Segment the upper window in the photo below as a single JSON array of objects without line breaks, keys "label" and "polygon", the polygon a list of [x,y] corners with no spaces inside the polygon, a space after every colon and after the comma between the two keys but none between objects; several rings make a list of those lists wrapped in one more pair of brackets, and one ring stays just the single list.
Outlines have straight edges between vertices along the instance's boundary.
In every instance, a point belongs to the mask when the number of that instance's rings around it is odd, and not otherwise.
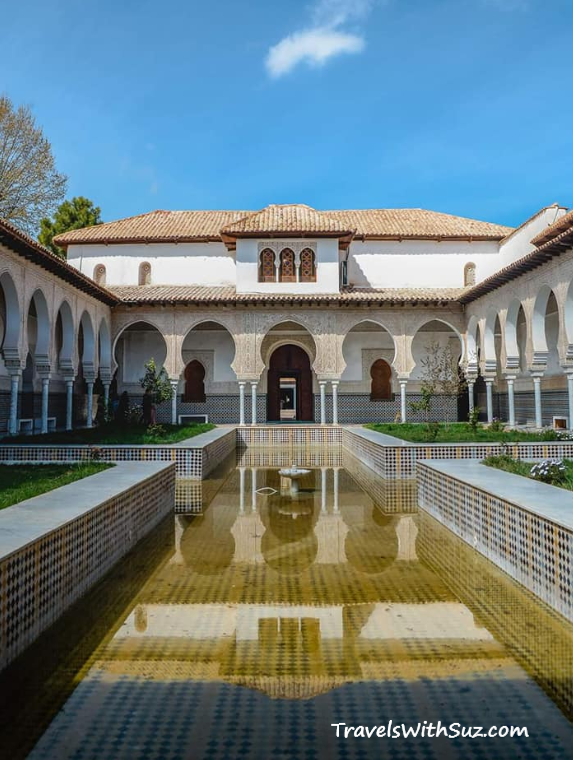
[{"label": "upper window", "polygon": [[273,250],[269,248],[266,248],[261,251],[259,261],[259,282],[276,282],[275,261],[275,255]]},{"label": "upper window", "polygon": [[95,266],[93,276],[94,281],[99,285],[106,285],[106,268],[103,264],[99,264]]},{"label": "upper window", "polygon": [[464,270],[464,286],[472,286],[476,284],[476,264],[470,262],[465,265]]},{"label": "upper window", "polygon": [[151,265],[147,262],[142,262],[139,267],[139,278],[138,283],[141,287],[141,285],[151,285]]},{"label": "upper window", "polygon": [[301,251],[300,258],[300,282],[316,282],[316,265],[315,254],[313,250],[309,248],[306,248]]},{"label": "upper window", "polygon": [[286,248],[281,251],[280,258],[280,277],[279,275],[280,282],[296,282],[296,276],[295,255],[293,250],[289,248]]}]

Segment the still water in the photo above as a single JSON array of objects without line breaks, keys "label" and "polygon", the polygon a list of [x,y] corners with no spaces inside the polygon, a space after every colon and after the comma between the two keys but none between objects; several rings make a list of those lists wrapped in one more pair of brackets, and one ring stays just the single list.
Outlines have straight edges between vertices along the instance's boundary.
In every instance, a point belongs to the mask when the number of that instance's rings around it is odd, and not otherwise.
[{"label": "still water", "polygon": [[[333,452],[308,453],[297,461],[311,468],[295,498],[276,468],[289,463],[278,454],[249,450],[220,468],[207,483],[178,483],[176,514],[168,518],[10,669],[0,679],[0,756],[12,759],[29,756],[35,760],[140,758],[146,760],[309,758],[569,758],[573,754],[573,628],[422,511],[416,512],[413,483],[385,483],[347,456],[343,462]],[[461,727],[527,726],[529,738],[359,737],[337,735],[333,723],[370,728],[389,725],[457,725]]]}]

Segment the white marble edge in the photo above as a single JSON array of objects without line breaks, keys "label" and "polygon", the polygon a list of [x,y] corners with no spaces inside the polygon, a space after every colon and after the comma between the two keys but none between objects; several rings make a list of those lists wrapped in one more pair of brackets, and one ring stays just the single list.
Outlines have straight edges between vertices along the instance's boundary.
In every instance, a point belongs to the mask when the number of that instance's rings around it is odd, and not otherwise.
[{"label": "white marble edge", "polygon": [[96,508],[105,502],[144,482],[163,470],[175,466],[174,462],[131,462],[116,464],[111,468],[0,510],[0,561],[4,561],[9,555]]},{"label": "white marble edge", "polygon": [[351,425],[342,425],[342,429],[381,446],[392,447],[406,447],[410,448],[419,445],[390,435],[371,430],[359,425],[355,426]]},{"label": "white marble edge", "polygon": [[486,465],[477,460],[426,460],[418,460],[418,466],[424,466],[437,471],[489,494],[509,502],[517,507],[560,525],[568,530],[573,531],[573,492],[559,487],[535,481],[524,476],[506,472]]},{"label": "white marble edge", "polygon": [[[138,450],[145,449],[202,448],[231,432],[236,430],[236,425],[219,425],[214,429],[182,441],[173,443],[151,444],[124,444],[104,443],[90,444],[75,443],[47,444],[33,443],[29,444],[21,442],[11,443],[4,441],[0,442],[0,450],[8,448],[41,449],[80,449],[84,450],[103,449],[134,449]],[[8,460],[0,460],[0,463],[7,463]],[[23,460],[22,463],[29,464]]]}]

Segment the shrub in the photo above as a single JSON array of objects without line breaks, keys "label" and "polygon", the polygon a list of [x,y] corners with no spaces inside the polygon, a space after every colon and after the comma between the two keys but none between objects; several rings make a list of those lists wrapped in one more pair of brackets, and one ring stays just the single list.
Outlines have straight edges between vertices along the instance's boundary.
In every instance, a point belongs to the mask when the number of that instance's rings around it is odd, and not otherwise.
[{"label": "shrub", "polygon": [[468,418],[469,425],[474,434],[476,434],[479,423],[480,407],[474,404],[474,407],[469,411]]},{"label": "shrub", "polygon": [[143,417],[142,407],[138,405],[131,405],[128,409],[126,417],[127,422],[132,425],[138,425],[142,423]]},{"label": "shrub", "polygon": [[160,437],[166,434],[167,430],[165,426],[159,423],[155,423],[148,426],[146,432],[149,435],[155,437]]},{"label": "shrub", "polygon": [[566,468],[562,459],[548,459],[531,466],[530,475],[533,479],[549,484],[553,484],[562,482],[566,474]]},{"label": "shrub", "polygon": [[505,424],[498,418],[493,418],[493,419],[489,426],[489,429],[494,432],[503,432],[505,428]]},{"label": "shrub", "polygon": [[440,422],[428,422],[426,426],[426,433],[427,441],[431,442],[435,442],[438,436],[440,429]]},{"label": "shrub", "polygon": [[145,373],[144,377],[140,379],[140,384],[145,391],[151,394],[154,403],[159,403],[171,400],[173,396],[173,389],[164,366],[158,371],[153,357],[145,365]]}]

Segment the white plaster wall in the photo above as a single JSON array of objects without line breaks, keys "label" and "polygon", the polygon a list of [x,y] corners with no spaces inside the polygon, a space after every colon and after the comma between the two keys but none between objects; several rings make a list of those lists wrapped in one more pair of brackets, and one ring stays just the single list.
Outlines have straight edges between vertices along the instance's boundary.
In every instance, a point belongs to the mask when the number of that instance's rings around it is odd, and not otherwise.
[{"label": "white plaster wall", "polygon": [[528,254],[535,247],[530,243],[533,238],[566,213],[564,208],[551,207],[541,211],[540,213],[529,220],[504,243],[500,245],[500,255],[496,267],[492,269],[484,276],[488,276]]},{"label": "white plaster wall", "polygon": [[484,279],[492,268],[496,270],[499,259],[499,247],[497,242],[481,241],[470,242],[462,241],[365,241],[352,243],[349,250],[348,269],[349,283],[358,287],[372,287],[376,288],[389,287],[464,287],[464,266],[470,262],[476,264],[476,280]]},{"label": "white plaster wall", "polygon": [[378,331],[376,332],[353,332],[348,334],[343,343],[343,356],[346,363],[346,367],[341,376],[341,382],[359,382],[363,380],[362,371],[362,351],[368,349],[379,349],[385,353],[380,358],[384,358],[391,364],[394,352],[394,345],[391,337],[387,331]]},{"label": "white plaster wall", "polygon": [[[258,283],[258,256],[259,244],[263,240],[239,239],[237,243],[236,257],[237,277],[237,293],[339,293],[339,264],[338,239],[320,239],[311,243],[316,252],[317,272],[317,281],[312,283]],[[283,241],[266,241],[275,251],[288,246],[289,240]]]},{"label": "white plaster wall", "polygon": [[166,356],[166,349],[165,342],[160,333],[154,330],[144,331],[135,330],[131,331],[127,330],[121,337],[116,348],[116,355],[119,366],[120,381],[127,384],[138,384],[145,372],[145,363],[153,358],[158,369],[163,366]]},{"label": "white plaster wall", "polygon": [[151,266],[151,284],[208,285],[234,285],[236,277],[234,255],[226,249],[222,242],[206,243],[150,244],[98,245],[86,245],[68,246],[68,262],[93,279],[94,268],[99,264],[104,264],[106,268],[106,285],[138,285],[139,265],[143,262],[149,262]]},{"label": "white plaster wall", "polygon": [[182,350],[183,361],[186,365],[193,357],[193,352],[208,350],[214,352],[214,363],[213,382],[231,382],[236,381],[236,375],[231,366],[235,355],[235,345],[232,337],[228,332],[220,330],[202,330],[200,331],[192,331],[186,336]]}]

